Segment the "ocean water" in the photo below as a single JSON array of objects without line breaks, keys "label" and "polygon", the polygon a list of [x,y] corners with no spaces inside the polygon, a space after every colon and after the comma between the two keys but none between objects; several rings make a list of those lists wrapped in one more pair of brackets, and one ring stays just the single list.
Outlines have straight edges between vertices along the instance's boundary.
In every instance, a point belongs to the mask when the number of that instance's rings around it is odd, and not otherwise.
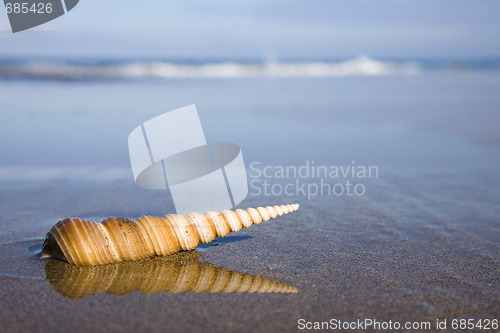
[{"label": "ocean water", "polygon": [[[242,240],[200,249],[200,259],[233,269],[267,276],[298,287],[299,296],[277,304],[277,298],[247,300],[244,306],[237,298],[222,299],[233,305],[233,316],[248,324],[252,315],[262,315],[263,327],[278,327],[276,322],[251,304],[271,313],[278,311],[281,322],[294,318],[285,328],[295,327],[299,316],[314,320],[329,320],[334,313],[344,319],[375,316],[382,318],[428,320],[469,316],[475,318],[491,317],[499,312],[500,241],[500,77],[496,61],[470,65],[463,63],[383,62],[367,58],[315,64],[246,63],[190,64],[113,62],[106,64],[42,61],[0,65],[0,185],[0,236],[3,277],[44,279],[44,271],[29,249],[40,243],[50,226],[67,215],[99,220],[111,216],[137,217],[143,214],[164,215],[174,209],[168,192],[140,189],[135,185],[129,162],[127,140],[129,133],[142,122],[172,109],[196,103],[207,141],[228,141],[240,144],[251,184],[249,195],[240,207],[298,202],[301,206],[298,212],[244,231]],[[348,173],[336,177],[331,171],[370,167],[377,171],[370,176]],[[181,309],[207,299],[183,295],[174,298]],[[131,295],[128,300],[140,304],[162,300]],[[168,324],[177,316],[156,318],[157,325]],[[346,182],[357,187],[359,193],[348,194]],[[313,168],[327,169],[329,174],[312,175]],[[180,328],[200,324],[195,319],[192,323],[178,322]],[[289,169],[293,174],[281,175],[278,170]],[[249,308],[248,317],[237,311]],[[120,301],[109,301],[112,306],[119,306]],[[214,309],[206,317],[218,315]],[[304,174],[294,175],[302,167]]]}]

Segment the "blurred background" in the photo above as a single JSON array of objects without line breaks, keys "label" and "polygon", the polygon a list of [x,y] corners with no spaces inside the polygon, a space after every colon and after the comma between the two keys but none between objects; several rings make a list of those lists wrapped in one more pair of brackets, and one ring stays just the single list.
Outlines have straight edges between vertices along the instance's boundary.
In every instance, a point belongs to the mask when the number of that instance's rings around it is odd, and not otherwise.
[{"label": "blurred background", "polygon": [[[18,182],[44,182],[38,192],[33,191],[32,202],[42,200],[40,193],[56,193],[93,184],[92,191],[125,189],[131,197],[150,198],[156,206],[143,203],[133,208],[108,203],[76,210],[88,215],[139,214],[147,209],[159,212],[167,209],[147,191],[136,188],[129,165],[127,136],[139,124],[164,112],[193,103],[197,105],[207,141],[228,141],[240,144],[247,164],[256,161],[266,164],[300,164],[308,160],[329,165],[352,164],[379,165],[381,175],[408,174],[425,170],[449,172],[451,168],[461,175],[474,173],[482,179],[489,179],[498,162],[500,87],[500,4],[496,1],[303,1],[173,2],[97,1],[82,0],[71,12],[49,23],[15,34],[11,33],[6,13],[0,10],[0,122],[4,125],[0,135],[0,178],[6,187],[19,188]],[[69,214],[65,205],[59,203],[51,214],[58,216]]]}]

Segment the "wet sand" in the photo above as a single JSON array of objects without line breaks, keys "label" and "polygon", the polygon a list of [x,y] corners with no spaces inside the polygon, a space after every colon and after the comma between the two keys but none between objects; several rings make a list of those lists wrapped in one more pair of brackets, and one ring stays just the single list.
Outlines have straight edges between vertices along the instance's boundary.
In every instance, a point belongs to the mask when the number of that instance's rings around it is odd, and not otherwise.
[{"label": "wet sand", "polygon": [[[497,132],[491,131],[498,110],[498,75],[461,75],[406,78],[350,78],[339,80],[214,81],[184,82],[149,82],[119,85],[47,85],[47,89],[72,98],[65,99],[53,114],[44,114],[52,105],[42,105],[38,116],[23,118],[32,106],[21,104],[5,117],[14,124],[3,135],[11,139],[20,129],[34,137],[1,148],[7,159],[0,172],[0,332],[52,331],[91,332],[157,332],[297,331],[298,321],[363,320],[432,322],[447,319],[449,327],[452,319],[500,319],[500,157]],[[148,295],[127,285],[125,294],[102,288],[84,297],[61,293],[46,278],[46,262],[32,254],[54,222],[69,216],[98,220],[112,216],[135,218],[144,214],[161,216],[172,211],[173,206],[161,192],[138,189],[131,178],[125,140],[131,128],[171,107],[164,105],[138,113],[133,103],[139,96],[148,101],[161,96],[177,106],[190,104],[195,94],[210,112],[201,115],[209,141],[234,141],[241,145],[247,165],[256,160],[265,165],[301,165],[307,160],[326,165],[374,164],[380,167],[379,178],[360,180],[367,188],[364,196],[270,196],[250,194],[241,208],[299,202],[299,211],[256,225],[197,249],[197,262],[229,271],[257,276],[298,288],[296,293],[202,293],[162,291]],[[102,108],[78,97],[82,91],[115,108],[102,116]],[[21,84],[10,87],[13,97],[25,90]],[[252,101],[247,111],[239,98]],[[65,114],[83,104],[83,112]],[[212,97],[224,90],[229,99]],[[292,179],[270,179],[274,183],[287,183]],[[226,126],[236,121],[247,125],[242,127]],[[313,105],[310,117],[303,115]],[[35,92],[38,83],[29,83]],[[388,96],[395,88],[398,94]]]},{"label": "wet sand", "polygon": [[[278,330],[291,331],[297,329],[298,320],[302,318],[308,321],[327,321],[334,319],[349,321],[368,318],[397,321],[435,321],[439,319],[468,318],[492,318],[497,315],[500,304],[500,270],[498,254],[498,223],[491,218],[492,211],[476,212],[473,205],[462,207],[451,201],[436,202],[426,196],[414,196],[410,201],[378,185],[377,201],[322,198],[312,201],[303,201],[299,211],[251,227],[197,250],[197,261],[281,282],[298,288],[297,294],[253,293],[192,293],[188,291],[177,294],[162,291],[150,295],[137,291],[116,296],[103,292],[76,299],[61,294],[45,279],[47,260],[41,260],[29,252],[41,244],[41,239],[15,242],[1,245],[3,275],[0,279],[2,310],[0,323],[2,332],[41,331],[89,331],[104,332],[125,330],[142,331],[217,331],[238,330],[247,331]],[[91,200],[110,195],[114,191],[106,191]],[[449,209],[447,217],[441,213],[441,209]],[[124,214],[131,209],[123,207]]]}]

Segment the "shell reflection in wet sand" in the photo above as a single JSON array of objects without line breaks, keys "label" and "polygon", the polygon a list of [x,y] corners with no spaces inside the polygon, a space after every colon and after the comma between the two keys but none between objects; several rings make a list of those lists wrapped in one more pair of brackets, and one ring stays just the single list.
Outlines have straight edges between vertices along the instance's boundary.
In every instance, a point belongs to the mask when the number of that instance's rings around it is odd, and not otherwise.
[{"label": "shell reflection in wet sand", "polygon": [[200,263],[196,252],[192,251],[166,257],[159,257],[133,262],[123,262],[99,266],[76,266],[60,261],[48,261],[45,267],[46,278],[56,291],[62,295],[72,299],[81,298],[104,292],[114,296],[124,295],[137,291],[147,294],[162,292],[177,293],[187,291],[195,293],[204,292],[214,293],[219,292],[228,293],[232,292],[283,293],[296,293],[298,288],[268,279],[258,275],[244,274],[237,271],[230,271],[223,267],[216,267],[208,262]]}]

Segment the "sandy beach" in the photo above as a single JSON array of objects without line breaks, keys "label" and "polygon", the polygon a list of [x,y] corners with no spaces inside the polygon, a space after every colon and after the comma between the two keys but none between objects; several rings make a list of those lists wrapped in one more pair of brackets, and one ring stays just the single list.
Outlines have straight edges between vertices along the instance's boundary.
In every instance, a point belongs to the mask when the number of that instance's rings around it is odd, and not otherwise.
[{"label": "sandy beach", "polygon": [[[0,83],[0,91],[11,97],[1,100],[2,117],[12,125],[1,134],[3,138],[19,138],[1,148],[5,159],[0,169],[0,332],[52,331],[91,332],[161,332],[294,331],[313,322],[339,323],[370,319],[381,322],[418,323],[420,332],[430,322],[431,331],[451,331],[453,319],[494,320],[500,312],[500,204],[499,152],[497,108],[500,83],[496,74],[463,73],[409,77],[275,80],[261,79],[222,81],[154,81],[98,83],[45,83],[45,87],[69,97],[56,107],[43,100],[35,110],[28,102],[11,103],[24,89],[38,87],[38,82]],[[165,192],[140,189],[135,185],[129,168],[126,143],[127,133],[142,121],[176,106],[187,105],[195,95],[208,140],[237,142],[242,148],[250,181],[257,180],[241,208],[299,202],[299,211],[245,229],[166,262],[161,260],[88,272],[67,270],[65,264],[36,257],[49,227],[69,215],[99,221],[110,216],[136,218],[144,214],[162,216],[174,209]],[[301,194],[257,195],[265,180],[279,189],[297,179],[272,177],[267,179],[249,166],[256,161],[262,166],[303,166],[307,161],[329,166],[378,165],[378,177],[346,179],[364,186],[364,195]],[[296,288],[297,293],[191,292],[205,269],[215,276],[244,276]],[[137,280],[147,279],[133,271],[175,272],[150,281],[149,287],[137,287]],[[152,101],[149,109],[138,113],[133,100]],[[321,178],[300,177],[301,184],[320,184]],[[161,91],[172,106],[153,102]],[[227,92],[228,99],[212,98],[222,88]],[[323,180],[330,185],[347,181],[327,177]],[[180,280],[168,285],[171,274],[181,274]],[[438,329],[435,322],[447,320],[447,329]],[[383,98],[384,92],[398,90],[392,99]],[[98,103],[76,97],[92,94]],[[111,287],[111,274],[120,275]],[[19,130],[30,136],[17,137]],[[248,101],[248,106],[242,106],[240,99]],[[246,126],[231,127],[236,122]]]}]

